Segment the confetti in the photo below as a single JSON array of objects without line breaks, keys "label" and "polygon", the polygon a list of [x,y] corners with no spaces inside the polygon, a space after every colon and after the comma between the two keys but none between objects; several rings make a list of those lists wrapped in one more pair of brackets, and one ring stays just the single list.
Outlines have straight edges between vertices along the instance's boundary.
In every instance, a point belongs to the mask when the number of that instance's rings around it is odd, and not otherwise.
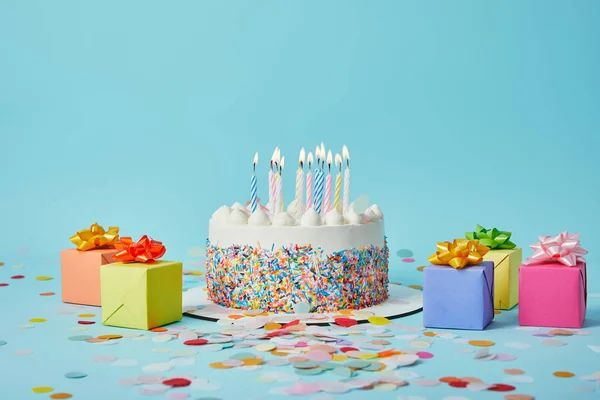
[{"label": "confetti", "polygon": [[33,393],[39,394],[52,392],[54,389],[54,388],[47,386],[38,386],[40,387],[35,387],[31,389]]},{"label": "confetti", "polygon": [[507,347],[517,349],[528,349],[532,346],[530,344],[522,342],[508,342],[504,344]]},{"label": "confetti", "polygon": [[546,339],[541,342],[541,343],[546,346],[551,346],[556,347],[563,346],[567,345],[567,342],[559,340],[550,339]]},{"label": "confetti", "polygon": [[368,322],[374,325],[386,325],[391,323],[392,322],[388,319],[384,317],[378,316],[372,316],[368,317]]},{"label": "confetti", "polygon": [[29,320],[29,322],[36,323],[41,323],[46,322],[46,319],[42,318],[33,318]]},{"label": "confetti", "polygon": [[471,340],[467,342],[469,343],[467,344],[478,347],[487,347],[495,345],[496,344],[492,341],[488,340]]},{"label": "confetti", "polygon": [[563,378],[570,378],[575,376],[575,374],[571,372],[565,371],[557,371],[552,374],[556,377]]},{"label": "confetti", "polygon": [[55,292],[44,292],[39,294],[41,296],[54,296],[55,294]]},{"label": "confetti", "polygon": [[522,394],[508,394],[504,396],[504,399],[507,400],[534,400],[534,397],[530,395]]},{"label": "confetti", "polygon": [[504,373],[506,374],[513,375],[520,375],[525,373],[526,372],[521,369],[504,369]]},{"label": "confetti", "polygon": [[50,396],[51,399],[68,399],[74,396],[71,395],[73,394],[62,392],[58,392],[60,393],[54,393],[51,395]]},{"label": "confetti", "polygon": [[53,277],[49,276],[37,276],[36,279],[38,281],[46,281],[53,280]]},{"label": "confetti", "polygon": [[69,372],[69,373],[64,374],[65,378],[72,379],[79,379],[84,378],[88,376],[86,373],[82,372]]}]

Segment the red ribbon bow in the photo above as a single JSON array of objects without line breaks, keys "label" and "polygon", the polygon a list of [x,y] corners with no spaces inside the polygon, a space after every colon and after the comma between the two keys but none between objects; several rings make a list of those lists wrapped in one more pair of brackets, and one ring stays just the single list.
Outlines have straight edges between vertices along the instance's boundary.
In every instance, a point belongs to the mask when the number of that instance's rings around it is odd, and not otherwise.
[{"label": "red ribbon bow", "polygon": [[135,244],[131,237],[121,237],[121,239],[115,243],[115,247],[118,251],[113,257],[114,260],[121,262],[133,262],[152,263],[165,254],[166,249],[162,242],[150,239],[147,235],[143,235]]}]

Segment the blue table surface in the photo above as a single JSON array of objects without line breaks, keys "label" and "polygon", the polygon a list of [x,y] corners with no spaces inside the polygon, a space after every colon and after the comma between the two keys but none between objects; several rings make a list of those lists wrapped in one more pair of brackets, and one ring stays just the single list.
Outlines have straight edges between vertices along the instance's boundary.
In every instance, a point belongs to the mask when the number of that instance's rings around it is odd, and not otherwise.
[{"label": "blue table surface", "polygon": [[[0,341],[7,342],[0,347],[1,372],[0,377],[1,399],[43,399],[57,393],[69,393],[76,399],[123,399],[148,397],[139,391],[145,386],[124,386],[119,384],[120,379],[152,374],[167,377],[192,377],[208,380],[208,384],[172,389],[154,396],[160,398],[264,399],[294,397],[321,399],[362,399],[369,396],[385,399],[502,399],[509,394],[527,394],[539,399],[577,399],[598,398],[599,381],[591,381],[589,377],[600,370],[600,355],[587,345],[600,346],[600,297],[590,289],[587,316],[582,334],[549,338],[567,342],[561,346],[547,346],[542,343],[547,337],[532,336],[548,329],[536,331],[519,329],[517,309],[502,311],[485,331],[451,331],[460,340],[481,339],[496,342],[489,350],[495,354],[511,354],[517,358],[511,361],[477,361],[472,353],[461,352],[466,348],[479,349],[456,340],[433,337],[431,348],[421,350],[430,352],[435,357],[419,360],[414,366],[397,368],[394,373],[404,374],[410,370],[425,379],[438,379],[445,376],[476,377],[487,383],[509,383],[511,376],[503,371],[509,368],[524,370],[520,383],[510,383],[516,387],[515,391],[505,393],[454,388],[442,383],[434,387],[425,387],[415,384],[415,378],[408,379],[409,384],[390,392],[357,390],[341,394],[319,393],[302,396],[291,396],[278,393],[276,388],[294,386],[294,382],[263,383],[256,379],[266,373],[276,371],[304,382],[342,379],[329,372],[313,377],[296,375],[293,366],[263,366],[253,371],[209,368],[209,363],[224,360],[241,351],[259,352],[253,349],[228,349],[212,352],[186,346],[176,338],[164,343],[153,341],[162,334],[109,327],[101,325],[99,308],[62,304],[60,293],[60,268],[57,255],[45,257],[28,252],[0,260],[5,263],[0,269],[0,283],[10,284],[0,288]],[[390,279],[408,285],[421,283],[421,273],[415,269],[425,262],[425,257],[417,257],[416,262],[403,262],[401,258],[392,253],[390,264]],[[176,367],[166,372],[148,372],[142,368],[151,364],[168,362],[180,350],[198,350],[198,354],[185,361],[193,365]],[[196,330],[208,333],[226,329],[212,322],[185,317],[167,328]],[[140,334],[137,338],[126,337],[101,343],[68,340],[75,335],[98,336],[105,334]],[[392,321],[416,328],[422,325],[422,313]],[[410,343],[406,339],[394,337],[386,348],[410,349]],[[114,365],[110,362],[94,362],[93,357],[110,354],[125,366]],[[390,331],[399,336],[415,334],[422,336],[423,330],[411,331],[392,326]],[[186,270],[203,270],[201,262],[194,258],[183,263]],[[202,277],[185,275],[185,288],[194,287]],[[552,374],[557,371],[570,371],[576,376],[569,378],[559,378]],[[33,393],[32,388],[50,386],[54,391],[41,394]],[[71,372],[81,372],[88,375],[75,380],[64,376]],[[379,373],[361,371],[357,377],[376,378]],[[513,348],[506,343],[529,344],[529,348]],[[260,353],[266,360],[278,358],[267,353]],[[91,325],[79,325],[80,320],[96,321]],[[80,318],[79,314],[94,314],[94,318]],[[41,276],[51,276],[52,280],[37,280]],[[43,318],[46,322],[29,322],[35,318]],[[16,275],[24,275],[23,279],[11,279]],[[56,292],[50,296],[39,296],[47,292]]]}]

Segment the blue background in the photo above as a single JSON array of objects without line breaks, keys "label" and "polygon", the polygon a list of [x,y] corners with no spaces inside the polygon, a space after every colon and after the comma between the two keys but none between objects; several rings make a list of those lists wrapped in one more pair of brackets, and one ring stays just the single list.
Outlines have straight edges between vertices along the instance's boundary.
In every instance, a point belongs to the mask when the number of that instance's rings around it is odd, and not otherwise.
[{"label": "blue background", "polygon": [[[597,228],[600,224],[598,133],[600,126],[600,2],[593,0],[563,1],[399,1],[155,1],[101,2],[0,0],[0,242],[0,257],[20,263],[17,249],[27,245],[35,255],[56,258],[59,250],[70,246],[69,236],[96,221],[105,226],[118,224],[125,235],[149,234],[168,245],[167,258],[183,258],[188,248],[204,246],[210,214],[221,205],[248,200],[253,152],[260,152],[259,196],[266,198],[267,163],[275,146],[279,146],[287,160],[286,199],[292,197],[294,164],[301,146],[311,150],[320,142],[339,152],[345,143],[351,152],[353,198],[365,192],[385,212],[390,248],[411,248],[421,263],[435,248],[435,242],[463,235],[477,224],[513,231],[513,241],[525,248],[540,235],[555,235],[564,230],[582,233],[582,245],[588,249],[590,290],[598,290]],[[394,269],[395,279],[416,282],[420,277],[411,263]]]}]

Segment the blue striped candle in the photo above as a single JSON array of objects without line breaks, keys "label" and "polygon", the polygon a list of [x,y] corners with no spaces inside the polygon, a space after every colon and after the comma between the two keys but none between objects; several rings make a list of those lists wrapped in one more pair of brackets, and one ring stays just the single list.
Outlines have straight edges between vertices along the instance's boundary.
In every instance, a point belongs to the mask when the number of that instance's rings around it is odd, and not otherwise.
[{"label": "blue striped candle", "polygon": [[255,213],[257,206],[257,181],[256,177],[255,170],[258,160],[258,153],[256,153],[254,158],[253,167],[253,174],[251,178],[251,211]]}]

